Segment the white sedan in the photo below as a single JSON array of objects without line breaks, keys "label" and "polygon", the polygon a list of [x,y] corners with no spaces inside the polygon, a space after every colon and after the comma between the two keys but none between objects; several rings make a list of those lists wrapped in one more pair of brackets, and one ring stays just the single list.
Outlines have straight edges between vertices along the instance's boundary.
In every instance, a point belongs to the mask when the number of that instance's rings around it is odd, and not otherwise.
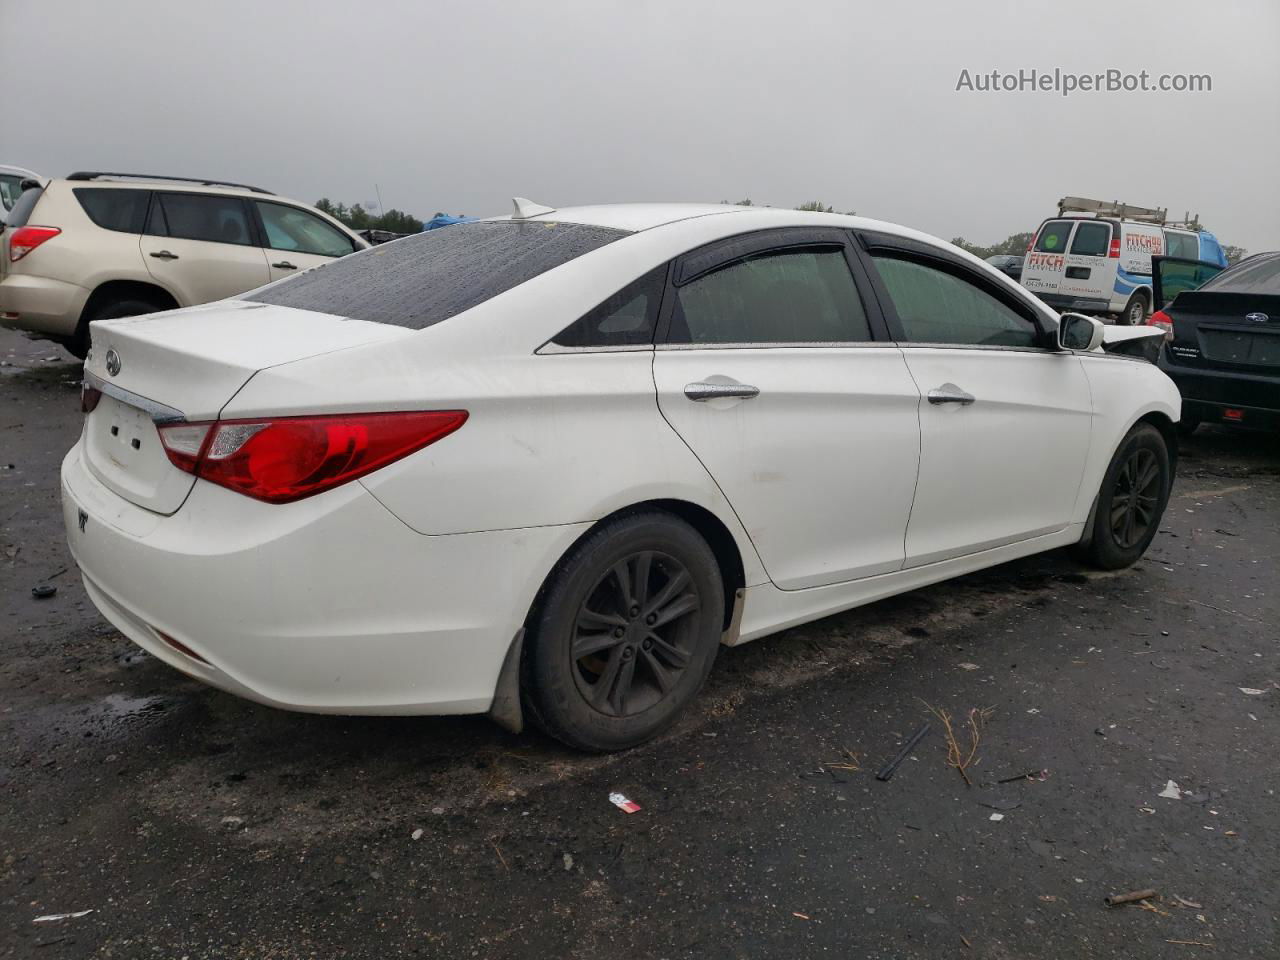
[{"label": "white sedan", "polygon": [[161,660],[212,685],[278,708],[348,714],[482,713],[517,731],[527,718],[576,748],[607,751],[640,743],[670,724],[701,686],[719,649],[907,590],[1051,548],[1075,545],[1090,562],[1111,569],[1136,562],[1154,537],[1172,483],[1179,393],[1153,364],[1099,350],[1105,330],[1093,319],[1057,315],[986,263],[923,233],[857,217],[717,205],[622,205],[553,210],[517,200],[515,216],[449,227],[368,250],[230,300],[167,313],[94,323],[85,374],[83,435],[61,467],[66,530],[89,595],[110,622]]}]

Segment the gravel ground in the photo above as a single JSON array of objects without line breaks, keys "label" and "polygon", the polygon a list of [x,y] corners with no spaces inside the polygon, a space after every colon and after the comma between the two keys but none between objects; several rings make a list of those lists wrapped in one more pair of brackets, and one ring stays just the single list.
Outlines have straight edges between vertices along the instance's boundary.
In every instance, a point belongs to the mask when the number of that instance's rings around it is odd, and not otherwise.
[{"label": "gravel ground", "polygon": [[[57,504],[57,463],[78,432],[77,366],[57,348],[0,331],[0,958],[593,957],[1280,957],[1280,776],[1280,591],[1280,437],[1203,429],[1187,443],[1165,525],[1143,563],[1113,575],[1083,570],[1062,553],[1034,557],[721,652],[712,680],[692,714],[659,741],[617,757],[580,757],[535,734],[513,737],[480,718],[335,718],[275,712],[199,686],[137,650],[94,612],[66,551]],[[961,740],[969,710],[986,711],[968,786],[948,763],[939,722],[889,783],[872,774],[929,715],[930,706],[953,714]],[[1160,894],[1146,906],[1103,907],[1103,895],[1150,887]],[[643,808],[627,816],[607,800],[619,789]],[[55,598],[33,600],[32,585],[56,584]],[[85,916],[33,923],[38,916],[88,910]],[[1178,799],[1159,796],[1173,779]]]}]

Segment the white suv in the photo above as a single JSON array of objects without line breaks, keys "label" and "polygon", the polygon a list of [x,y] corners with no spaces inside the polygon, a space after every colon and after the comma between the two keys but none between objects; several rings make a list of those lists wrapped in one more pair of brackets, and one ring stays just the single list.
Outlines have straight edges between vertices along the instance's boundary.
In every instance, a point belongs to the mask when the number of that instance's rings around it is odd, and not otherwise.
[{"label": "white suv", "polygon": [[83,358],[89,345],[88,324],[94,320],[129,316],[203,303],[232,296],[369,246],[339,222],[306,205],[281,198],[259,188],[214,181],[81,171],[24,191],[6,217],[0,260],[0,325],[33,331],[63,343],[74,354]]}]

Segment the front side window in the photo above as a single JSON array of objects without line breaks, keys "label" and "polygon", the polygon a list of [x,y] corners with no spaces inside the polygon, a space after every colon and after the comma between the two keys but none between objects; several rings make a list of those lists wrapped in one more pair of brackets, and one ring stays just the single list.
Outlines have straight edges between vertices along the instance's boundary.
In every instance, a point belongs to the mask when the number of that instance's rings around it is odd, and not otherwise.
[{"label": "front side window", "polygon": [[289,251],[333,257],[347,255],[355,249],[352,240],[328,223],[308,212],[282,204],[264,201],[255,201],[262,220],[267,240],[267,246],[274,250]]},{"label": "front side window", "polygon": [[860,342],[871,340],[868,322],[842,248],[815,248],[762,253],[721,267],[678,288],[667,341],[696,344],[751,344]]},{"label": "front side window", "polygon": [[145,190],[114,188],[77,188],[72,191],[79,203],[94,224],[108,230],[132,233],[141,233],[151,193]]},{"label": "front side window", "polygon": [[1049,220],[1042,226],[1036,240],[1034,248],[1035,252],[1058,253],[1065,253],[1068,238],[1075,221],[1069,220]]},{"label": "front side window", "polygon": [[552,342],[564,347],[612,347],[642,345],[652,343],[657,316],[666,279],[667,267],[663,265],[628,285],[582,317],[555,337]]},{"label": "front side window", "polygon": [[1107,256],[1110,244],[1111,228],[1109,224],[1103,223],[1090,222],[1079,224],[1071,244],[1071,253],[1075,255],[1102,257]]},{"label": "front side window", "polygon": [[970,281],[932,266],[906,259],[884,255],[874,255],[873,259],[901,323],[906,341],[916,343],[1027,347],[1038,346],[1039,333],[1032,320]]},{"label": "front side window", "polygon": [[154,215],[148,223],[148,233],[184,239],[243,245],[251,245],[252,241],[244,202],[240,198],[197,194],[157,193],[164,224],[162,228]]}]

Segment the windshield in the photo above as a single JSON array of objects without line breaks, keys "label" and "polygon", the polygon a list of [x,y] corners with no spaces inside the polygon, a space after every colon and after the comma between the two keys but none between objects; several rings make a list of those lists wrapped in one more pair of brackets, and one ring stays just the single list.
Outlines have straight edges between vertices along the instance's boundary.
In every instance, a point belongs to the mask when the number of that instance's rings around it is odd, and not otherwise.
[{"label": "windshield", "polygon": [[416,329],[425,328],[455,315],[539,275],[627,235],[625,231],[586,225],[551,222],[494,221],[455,225],[402,239],[336,261],[256,292],[245,299]]}]

